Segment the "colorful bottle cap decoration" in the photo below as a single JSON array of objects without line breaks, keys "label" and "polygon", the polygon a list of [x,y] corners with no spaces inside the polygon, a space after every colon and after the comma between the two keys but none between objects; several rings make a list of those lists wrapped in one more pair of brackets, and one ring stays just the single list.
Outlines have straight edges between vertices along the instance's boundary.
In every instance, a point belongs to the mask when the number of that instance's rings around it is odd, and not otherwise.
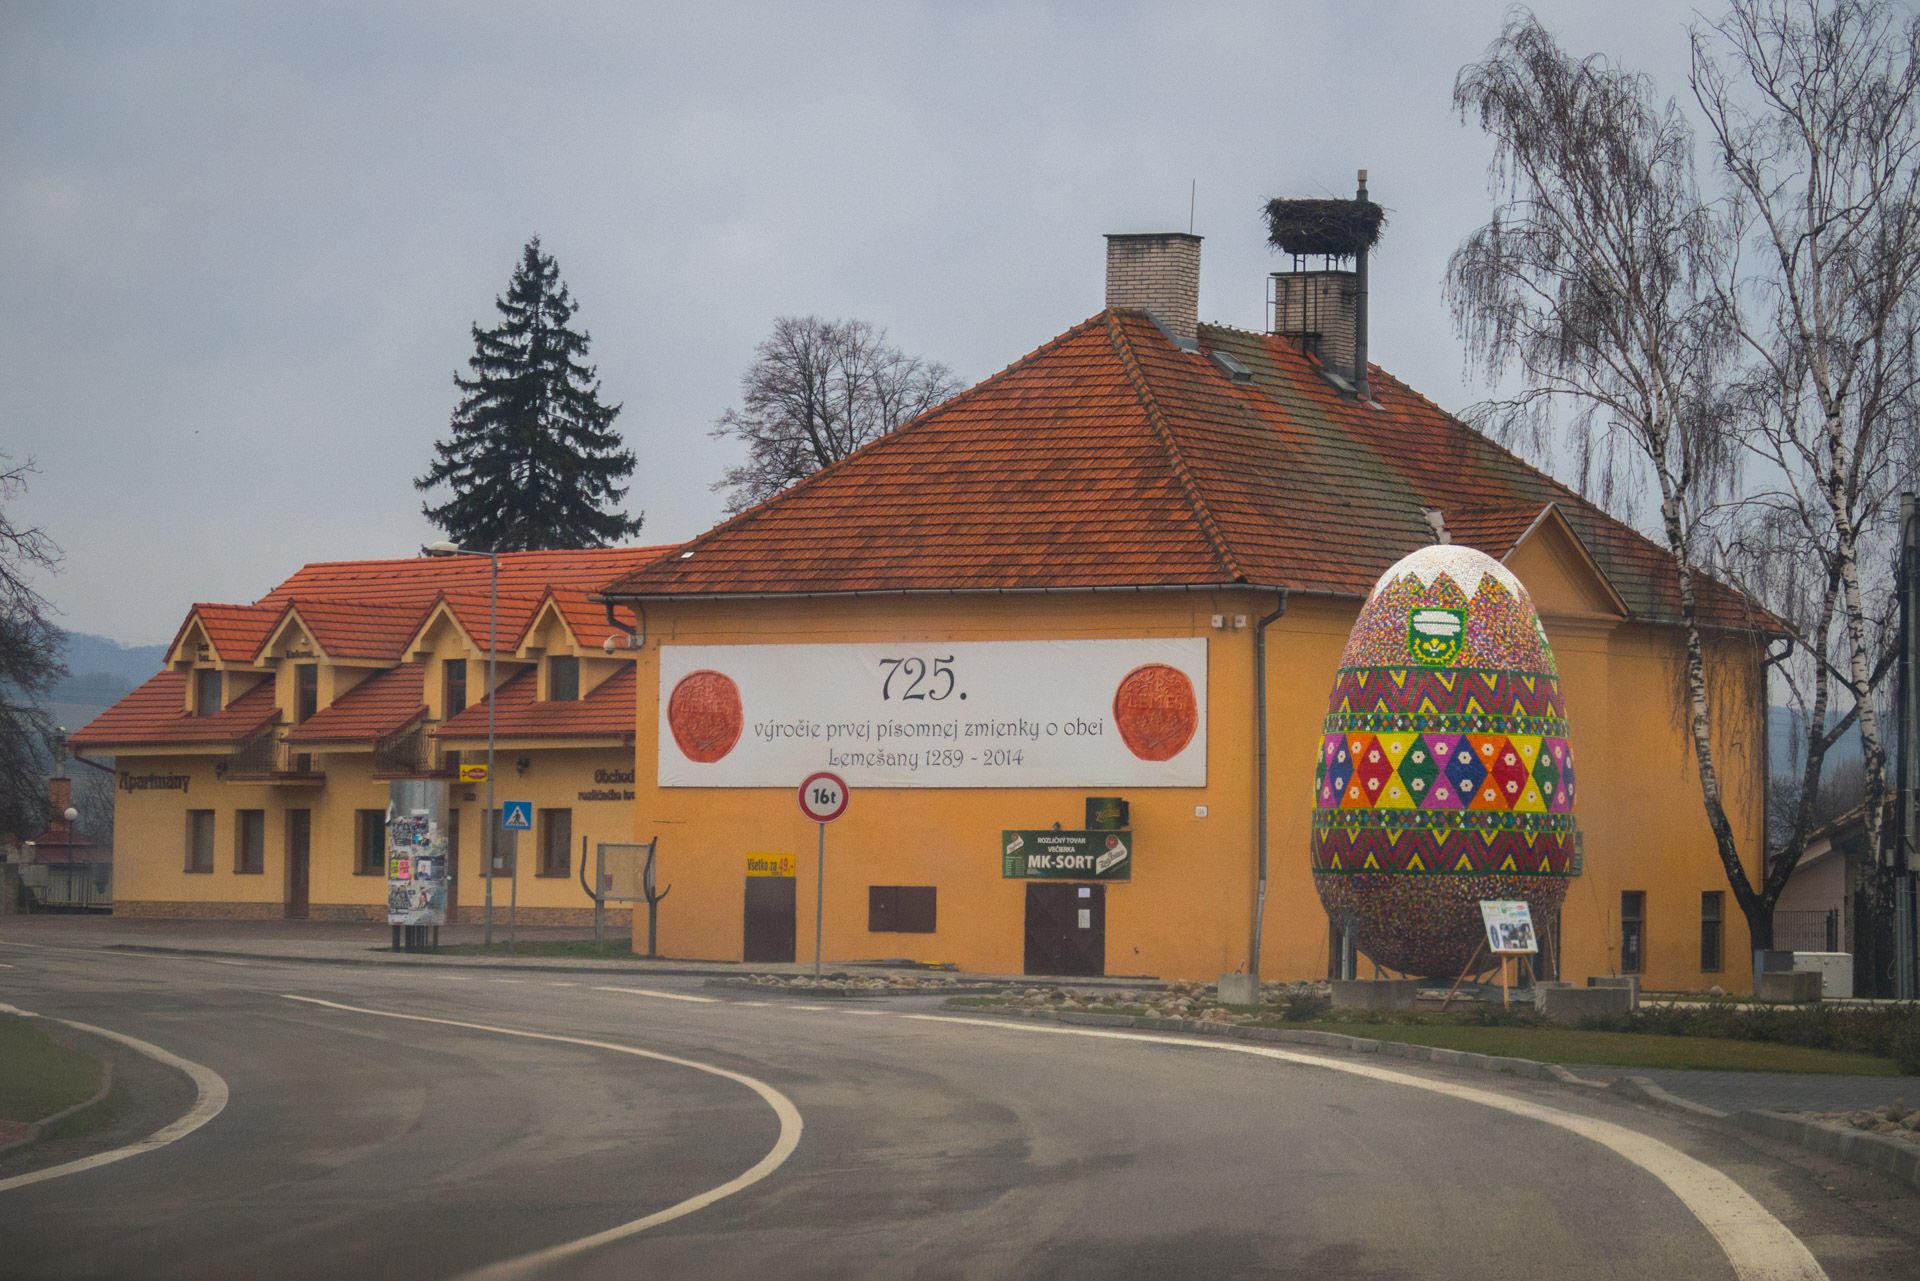
[{"label": "colorful bottle cap decoration", "polygon": [[1332,920],[1353,922],[1358,949],[1382,967],[1415,977],[1454,977],[1466,967],[1484,933],[1478,903],[1482,899],[1527,900],[1536,921],[1554,922],[1573,868],[1575,767],[1554,659],[1529,594],[1513,573],[1479,550],[1450,544],[1425,547],[1396,563],[1376,584],[1353,626],[1328,704],[1316,771],[1311,856],[1315,885]]}]

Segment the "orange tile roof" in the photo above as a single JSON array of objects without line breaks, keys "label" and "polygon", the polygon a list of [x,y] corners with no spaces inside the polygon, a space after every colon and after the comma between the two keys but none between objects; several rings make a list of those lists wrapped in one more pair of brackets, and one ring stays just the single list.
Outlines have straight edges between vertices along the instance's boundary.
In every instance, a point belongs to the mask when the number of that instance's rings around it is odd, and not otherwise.
[{"label": "orange tile roof", "polygon": [[169,654],[196,619],[200,622],[220,661],[232,663],[249,662],[281,616],[281,609],[270,607],[196,602],[169,647]]},{"label": "orange tile roof", "polygon": [[263,681],[214,715],[196,717],[184,711],[188,674],[181,671],[164,671],[152,677],[70,737],[69,743],[78,750],[109,751],[119,747],[189,746],[240,742],[253,736],[279,719],[272,679]]},{"label": "orange tile roof", "polygon": [[288,742],[370,741],[399,732],[427,714],[424,696],[425,665],[409,662],[371,676],[287,734]]},{"label": "orange tile roof", "polygon": [[295,599],[287,603],[325,654],[332,659],[394,660],[401,656],[405,646],[418,629],[424,611],[414,607],[379,605],[328,599]]},{"label": "orange tile roof", "polygon": [[[536,702],[536,673],[529,669],[500,684],[494,731],[500,739],[633,736],[636,722],[636,675],[629,663],[578,701],[565,702]],[[443,740],[485,740],[488,732],[487,700],[481,700],[441,725],[437,735]]]},{"label": "orange tile roof", "polygon": [[[1462,513],[1467,528],[1494,541],[1526,531],[1548,503],[1556,504],[1635,617],[1671,621],[1678,613],[1670,559],[1661,548],[1376,369],[1370,385],[1379,410],[1342,398],[1289,339],[1202,325],[1199,354],[1181,351],[1144,312],[1113,310],[1095,316],[948,403],[605,588],[615,597],[764,593],[1065,589],[1239,584],[1359,597],[1393,561],[1432,540],[1422,508]],[[1701,584],[1703,618],[1729,626],[1747,621],[1743,599],[1714,583]],[[1217,350],[1252,370],[1252,381],[1238,384],[1208,356]]]},{"label": "orange tile roof", "polygon": [[[261,599],[261,604],[301,601],[332,600],[376,606],[413,608],[423,615],[440,593],[475,592],[484,606],[489,593],[489,561],[483,555],[308,563]],[[510,597],[540,599],[549,587],[571,587],[588,592],[673,550],[669,545],[501,553],[498,588],[503,604]]]},{"label": "orange tile roof", "polygon": [[510,652],[515,649],[532,621],[542,597],[520,595],[508,596],[503,594],[495,603],[484,585],[477,591],[461,589],[445,592],[442,598],[472,642],[484,652],[492,646],[489,630],[490,618],[497,618],[500,652]]}]

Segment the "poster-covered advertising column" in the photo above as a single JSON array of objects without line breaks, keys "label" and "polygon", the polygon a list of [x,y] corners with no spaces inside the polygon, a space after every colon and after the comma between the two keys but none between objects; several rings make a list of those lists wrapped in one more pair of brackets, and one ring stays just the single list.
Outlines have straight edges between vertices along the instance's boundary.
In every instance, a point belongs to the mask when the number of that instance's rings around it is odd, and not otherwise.
[{"label": "poster-covered advertising column", "polygon": [[933,643],[699,646],[661,646],[658,784],[664,787],[785,787],[821,769],[839,774],[852,788],[1199,787],[1206,785],[1207,643],[1205,638]]}]

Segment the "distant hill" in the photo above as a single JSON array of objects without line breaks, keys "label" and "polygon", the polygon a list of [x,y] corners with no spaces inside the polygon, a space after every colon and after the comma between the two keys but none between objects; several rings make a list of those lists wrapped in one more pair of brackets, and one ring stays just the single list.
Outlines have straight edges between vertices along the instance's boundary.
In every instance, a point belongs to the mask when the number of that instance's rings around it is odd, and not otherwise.
[{"label": "distant hill", "polygon": [[80,728],[161,669],[167,645],[126,646],[107,637],[86,633],[66,632],[62,658],[70,674],[54,687],[47,701],[47,709],[57,723],[71,731]]}]

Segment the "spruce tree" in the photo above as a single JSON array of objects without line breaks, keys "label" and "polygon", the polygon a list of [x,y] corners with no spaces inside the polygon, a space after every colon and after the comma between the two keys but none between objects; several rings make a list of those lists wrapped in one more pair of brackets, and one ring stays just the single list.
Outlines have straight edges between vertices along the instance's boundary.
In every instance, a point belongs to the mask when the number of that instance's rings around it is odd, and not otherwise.
[{"label": "spruce tree", "polygon": [[425,515],[455,541],[473,548],[503,551],[603,546],[637,533],[644,517],[628,518],[618,505],[637,460],[612,425],[622,406],[602,404],[595,368],[584,362],[591,336],[569,325],[577,310],[552,256],[542,252],[537,235],[526,245],[504,297],[495,298],[502,322],[488,330],[474,324],[470,376],[454,376],[462,397],[452,416],[450,439],[435,442],[437,461],[414,484],[423,491],[445,484],[453,493],[442,505],[424,504]]}]

